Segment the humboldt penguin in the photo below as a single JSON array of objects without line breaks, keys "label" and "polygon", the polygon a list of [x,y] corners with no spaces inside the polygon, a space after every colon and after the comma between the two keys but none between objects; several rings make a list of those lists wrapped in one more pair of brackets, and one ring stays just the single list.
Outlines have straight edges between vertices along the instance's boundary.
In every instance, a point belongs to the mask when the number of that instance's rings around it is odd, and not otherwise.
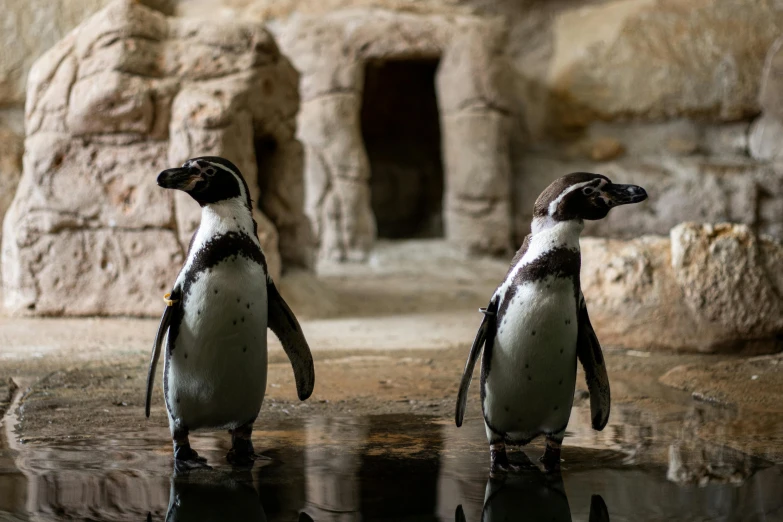
[{"label": "humboldt penguin", "polygon": [[[514,520],[523,520],[557,522],[572,522],[571,512],[562,477],[559,473],[543,473],[537,469],[530,469],[521,474],[490,477],[487,481],[480,522],[496,522]],[[591,496],[588,519],[589,522],[610,522],[608,508],[601,495],[595,494]],[[468,522],[462,504],[455,510],[455,522]]]},{"label": "humboldt penguin", "polygon": [[647,198],[645,190],[639,186],[614,184],[604,175],[579,172],[564,176],[551,183],[539,196],[534,205],[531,231],[514,257],[505,279],[492,295],[470,351],[459,388],[456,413],[456,425],[461,426],[466,407],[468,391],[476,361],[483,348],[480,393],[487,437],[490,445],[491,469],[497,473],[511,469],[506,452],[506,445],[525,445],[538,436],[546,436],[546,450],[541,460],[549,470],[559,469],[561,446],[570,415],[575,389],[577,359],[583,364],[590,396],[592,427],[600,432],[608,421],[610,406],[609,381],[600,345],[591,324],[580,284],[581,259],[579,241],[585,220],[603,219],[614,206],[641,202]]},{"label": "humboldt penguin", "polygon": [[201,222],[191,241],[186,260],[169,294],[164,297],[166,305],[153,346],[147,382],[146,414],[149,418],[151,396],[156,366],[166,336],[163,380],[164,396],[174,448],[175,465],[179,468],[203,467],[207,461],[189,446],[189,431],[203,428],[228,429],[232,437],[232,446],[226,458],[234,464],[247,465],[256,458],[251,440],[252,426],[259,413],[265,392],[267,376],[267,326],[275,333],[292,363],[299,400],[305,400],[311,395],[314,385],[314,366],[309,347],[297,319],[278,291],[268,272],[257,234],[248,185],[237,167],[228,160],[218,157],[198,157],[186,161],[181,168],[171,168],[160,173],[156,181],[160,187],[184,191],[201,206]]}]

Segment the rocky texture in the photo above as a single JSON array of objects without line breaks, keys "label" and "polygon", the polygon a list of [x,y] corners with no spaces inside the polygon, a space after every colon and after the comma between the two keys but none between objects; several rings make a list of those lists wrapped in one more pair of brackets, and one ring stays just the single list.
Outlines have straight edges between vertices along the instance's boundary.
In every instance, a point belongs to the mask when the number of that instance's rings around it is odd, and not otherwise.
[{"label": "rocky texture", "polygon": [[[279,275],[281,254],[284,263],[307,264],[309,244],[306,219],[299,209],[302,205],[301,153],[294,136],[298,99],[296,92],[297,73],[281,55],[269,33],[260,24],[222,23],[173,19],[133,2],[117,0],[82,24],[35,63],[28,86],[24,175],[4,222],[2,260],[5,305],[13,312],[52,315],[159,314],[161,293],[168,289],[181,265],[189,237],[198,222],[199,206],[186,196],[174,198],[172,193],[158,188],[154,182],[158,171],[198,155],[222,155],[237,163],[260,205],[258,213],[260,235],[274,275]],[[258,162],[255,145],[260,139],[275,142],[274,152]]]},{"label": "rocky texture", "polygon": [[364,66],[369,61],[440,59],[436,82],[443,148],[443,163],[445,172],[444,223],[447,238],[470,251],[501,252],[508,248],[510,205],[508,194],[510,175],[508,135],[510,106],[508,98],[511,84],[505,53],[505,29],[499,21],[467,16],[416,15],[412,13],[357,9],[297,18],[279,28],[281,47],[301,73],[302,108],[299,117],[299,138],[305,146],[306,158],[305,178],[308,189],[305,208],[320,242],[321,257],[332,259],[365,259],[375,238],[375,226],[369,187],[370,167],[360,128]]},{"label": "rocky texture", "polygon": [[780,412],[783,407],[783,356],[777,354],[718,362],[704,362],[700,364],[683,365],[673,368],[660,378],[661,383],[690,392],[701,401],[748,408],[765,413]]},{"label": "rocky texture", "polygon": [[783,158],[783,122],[772,115],[765,114],[756,120],[752,125],[749,140],[749,151],[752,157],[759,160],[778,160]]},{"label": "rocky texture", "polygon": [[605,174],[616,183],[632,183],[642,185],[649,193],[649,200],[641,204],[613,209],[605,220],[586,222],[585,235],[618,238],[631,238],[646,234],[667,234],[672,227],[686,221],[742,223],[748,225],[753,231],[783,239],[783,172],[779,164],[764,164],[741,158],[719,158],[707,156],[624,158],[611,162],[597,163],[561,158],[549,152],[531,153],[524,161],[525,174],[517,179],[515,188],[516,234],[518,243],[528,233],[533,204],[538,195],[554,179],[570,172],[585,170]]},{"label": "rocky texture", "polygon": [[783,157],[783,93],[783,51],[783,38],[779,38],[771,47],[767,55],[760,86],[759,101],[764,114],[754,122],[751,131],[749,141],[750,152],[753,157],[760,160],[776,160]]},{"label": "rocky texture", "polygon": [[764,114],[771,116],[779,120],[783,120],[783,92],[780,91],[783,86],[783,37],[779,37],[770,47],[766,54],[759,93],[759,103]]},{"label": "rocky texture", "polygon": [[[1,8],[3,15],[0,21],[0,48],[4,49],[0,57],[0,106],[15,105],[23,105],[25,98],[27,76],[34,62],[78,24],[106,4],[108,0],[4,0]],[[141,3],[165,12],[172,12],[177,0],[142,0]]]},{"label": "rocky texture", "polygon": [[9,129],[0,127],[0,219],[4,216],[11,203],[22,173],[22,165],[23,139],[16,133]]},{"label": "rocky texture", "polygon": [[629,241],[586,238],[582,241],[583,260],[582,283],[592,321],[603,344],[642,349],[666,349],[680,351],[729,352],[743,351],[760,353],[780,350],[783,330],[783,279],[778,268],[783,261],[783,244],[752,233],[748,227],[740,225],[699,225],[687,223],[673,228],[669,237],[645,237]]},{"label": "rocky texture", "polygon": [[740,119],[759,112],[758,89],[765,53],[783,29],[783,12],[773,0],[750,2],[738,0],[617,0],[563,12],[557,18],[553,26],[554,52],[550,65],[548,81],[553,95],[554,123],[567,127],[582,126],[594,119],[615,119],[631,116],[655,119],[695,115],[723,121]]}]

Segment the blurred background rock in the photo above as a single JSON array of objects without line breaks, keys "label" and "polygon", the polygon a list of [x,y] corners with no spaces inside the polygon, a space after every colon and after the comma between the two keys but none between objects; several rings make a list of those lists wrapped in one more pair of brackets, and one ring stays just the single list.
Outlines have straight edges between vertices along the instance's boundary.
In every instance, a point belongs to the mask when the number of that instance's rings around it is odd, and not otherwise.
[{"label": "blurred background rock", "polygon": [[[394,257],[379,252],[378,241],[416,240],[423,259],[490,254],[505,260],[528,232],[533,200],[553,179],[571,171],[597,171],[619,181],[644,185],[651,197],[643,207],[615,210],[607,220],[587,224],[584,254],[584,277],[593,316],[614,343],[637,348],[765,352],[779,349],[782,282],[774,269],[783,236],[783,39],[783,7],[771,0],[513,0],[310,0],[28,1],[4,0],[0,91],[0,212],[6,212],[19,179],[23,179],[4,226],[2,266],[5,304],[9,313],[45,315],[151,315],[157,313],[157,296],[172,281],[198,217],[197,207],[154,188],[156,170],[198,154],[222,154],[239,164],[255,191],[262,239],[275,276],[299,271],[288,292],[316,298],[334,313],[334,296],[300,272],[362,272],[349,262],[374,263]],[[105,293],[130,296],[121,303],[104,301]],[[707,302],[715,299],[734,310],[721,312]]]}]

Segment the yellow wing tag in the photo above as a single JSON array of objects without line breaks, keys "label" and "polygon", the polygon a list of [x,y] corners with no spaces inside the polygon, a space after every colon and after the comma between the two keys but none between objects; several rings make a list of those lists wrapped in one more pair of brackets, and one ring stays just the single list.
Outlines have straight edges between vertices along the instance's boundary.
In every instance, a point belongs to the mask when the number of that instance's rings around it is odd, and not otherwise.
[{"label": "yellow wing tag", "polygon": [[169,307],[174,306],[172,305],[180,300],[176,300],[170,299],[171,293],[166,293],[163,297],[163,299],[167,306]]}]

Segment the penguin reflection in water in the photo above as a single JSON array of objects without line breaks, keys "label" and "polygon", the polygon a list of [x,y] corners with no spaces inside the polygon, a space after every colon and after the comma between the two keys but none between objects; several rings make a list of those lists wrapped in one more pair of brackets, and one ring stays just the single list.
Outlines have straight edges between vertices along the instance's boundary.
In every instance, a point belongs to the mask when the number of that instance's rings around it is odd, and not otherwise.
[{"label": "penguin reflection in water", "polygon": [[[249,471],[239,475],[231,475],[211,470],[199,470],[195,472],[172,475],[171,482],[169,504],[165,520],[167,522],[220,522],[224,521],[267,522],[267,518],[259,495],[255,488]],[[292,522],[313,522],[309,515],[302,513],[296,518],[292,517]],[[148,514],[147,521],[152,522],[152,515]]]},{"label": "penguin reflection in water", "polygon": [[228,429],[232,436],[232,447],[226,458],[234,464],[249,464],[256,458],[251,440],[252,425],[258,414],[264,397],[267,375],[267,326],[277,335],[292,364],[299,398],[304,401],[311,395],[314,384],[314,369],[311,353],[297,319],[278,292],[268,273],[265,259],[257,235],[257,226],[252,216],[250,195],[247,184],[235,165],[220,157],[202,157],[189,160],[181,167],[163,171],[156,180],[161,187],[182,190],[198,202],[202,208],[200,226],[192,238],[186,260],[166,301],[166,306],[153,347],[147,383],[146,416],[150,415],[151,394],[156,367],[164,337],[167,333],[163,380],[164,396],[174,447],[175,464],[180,468],[205,466],[206,461],[191,448],[188,437],[189,431],[201,428]]},{"label": "penguin reflection in water", "polygon": [[[560,473],[545,474],[536,468],[517,475],[491,477],[487,483],[484,502],[481,514],[481,522],[495,522],[513,520],[572,522],[570,507]],[[600,495],[592,495],[588,522],[610,522],[607,506]],[[461,504],[455,511],[455,522],[468,522]]]},{"label": "penguin reflection in water", "polygon": [[535,202],[531,231],[514,257],[505,279],[491,297],[469,355],[459,389],[456,413],[456,425],[461,426],[467,403],[467,395],[475,364],[483,348],[484,353],[481,368],[481,399],[486,431],[490,445],[491,469],[496,472],[517,468],[508,462],[505,445],[525,445],[540,435],[546,436],[546,451],[541,459],[549,470],[559,469],[561,445],[570,416],[575,388],[577,357],[583,365],[590,395],[592,427],[600,432],[608,421],[610,406],[609,382],[600,345],[591,325],[580,285],[580,254],[579,239],[585,220],[603,219],[614,206],[641,202],[647,198],[646,192],[639,186],[614,184],[606,176],[588,173],[573,173],[557,179],[543,191]]}]

